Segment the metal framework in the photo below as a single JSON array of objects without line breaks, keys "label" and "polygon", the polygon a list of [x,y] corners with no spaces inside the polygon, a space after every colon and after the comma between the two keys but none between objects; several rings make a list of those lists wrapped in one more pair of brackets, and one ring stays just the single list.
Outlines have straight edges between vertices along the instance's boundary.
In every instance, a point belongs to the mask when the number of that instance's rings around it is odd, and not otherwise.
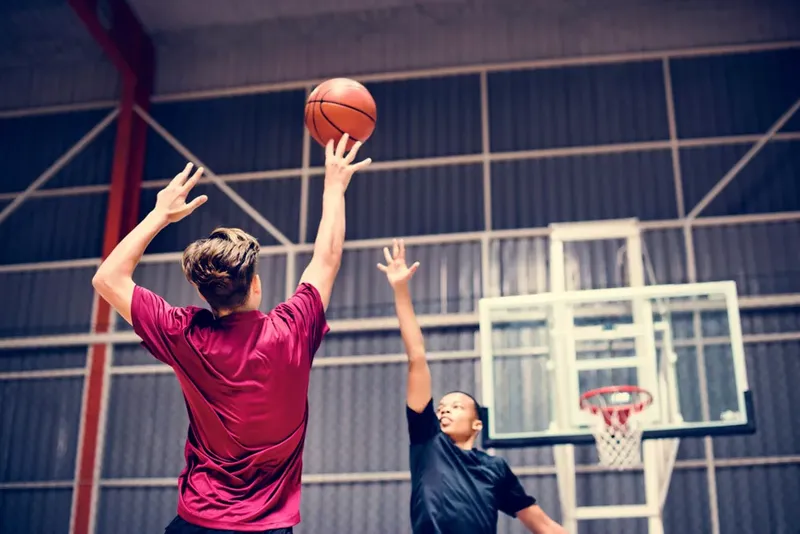
[{"label": "metal framework", "polygon": [[[538,61],[465,68],[441,69],[359,77],[364,81],[385,81],[477,73],[480,77],[482,134],[482,152],[474,155],[373,163],[366,172],[402,168],[481,163],[483,170],[485,231],[440,235],[407,237],[406,241],[414,246],[461,242],[481,243],[482,265],[482,295],[491,297],[490,246],[493,241],[549,235],[549,228],[493,230],[491,226],[491,162],[498,161],[666,149],[671,150],[679,219],[640,223],[643,230],[680,229],[684,232],[690,281],[697,279],[692,234],[694,228],[785,221],[800,221],[800,212],[701,218],[701,213],[768,141],[777,142],[800,140],[800,133],[777,133],[800,106],[799,100],[766,134],[682,140],[677,135],[670,71],[670,59],[797,48],[800,42],[748,45]],[[487,73],[508,70],[622,63],[643,60],[661,60],[663,68],[670,139],[662,141],[512,152],[499,154],[490,151]],[[222,175],[210,174],[212,180],[282,244],[262,249],[264,255],[285,254],[287,258],[287,296],[293,288],[294,264],[297,253],[312,251],[312,245],[305,242],[308,207],[308,183],[311,176],[321,174],[324,169],[310,166],[310,140],[305,131],[301,168]],[[112,332],[0,339],[0,350],[27,347],[79,345],[104,347],[108,355],[100,368],[89,359],[86,368],[0,373],[0,380],[73,376],[101,376],[103,384],[111,384],[110,376],[120,374],[171,372],[169,368],[159,364],[131,367],[115,367],[108,361],[114,344],[139,342],[134,333]],[[301,181],[300,243],[293,243],[284,237],[267,219],[234,198],[228,183],[297,176]],[[684,203],[679,156],[679,148],[751,143],[753,147],[720,181],[698,205],[688,210]],[[708,476],[712,534],[719,534],[715,467],[800,463],[800,456],[765,458],[715,459],[711,439],[706,438],[704,459],[675,462],[675,469],[705,468]],[[102,480],[99,472],[105,428],[105,417],[109,387],[101,389],[96,451],[91,478],[92,497],[91,518],[73,532],[91,532],[99,487],[175,485],[174,479],[142,479]],[[317,81],[304,82],[155,96],[151,102],[171,102],[295,89],[309,90]],[[96,193],[110,190],[113,186],[90,186],[37,190],[49,177],[41,177],[20,193],[0,194],[0,200],[12,200],[13,207],[30,198]],[[306,475],[303,482],[312,483],[407,480],[407,473],[361,473]],[[350,332],[393,329],[396,325],[394,318],[380,318],[332,321],[333,332]],[[96,266],[100,258],[0,266],[0,273]],[[357,356],[316,360],[315,367],[405,362],[405,355]],[[800,305],[800,294],[740,298],[740,308],[761,309]],[[115,103],[98,102],[85,104],[0,112],[0,119],[32,115],[114,107]],[[421,316],[423,328],[450,326],[479,326],[477,313]],[[180,142],[150,116],[145,106],[132,107],[133,111],[187,158],[198,161]],[[75,481],[24,482],[0,485],[0,489],[59,487],[82,488],[77,468]],[[800,340],[800,332],[743,336],[745,343]],[[436,360],[479,360],[479,350],[432,353],[429,358]],[[385,239],[347,241],[345,247],[350,250],[384,246]],[[550,475],[556,472],[556,466],[515,468],[523,476]],[[701,363],[703,346],[727,340],[706,339],[677,340],[676,344],[695,343]],[[143,262],[171,262],[179,257],[179,253],[144,256]],[[62,167],[82,148],[75,146],[58,161]],[[599,471],[593,466],[574,466],[576,473]],[[144,188],[161,187],[165,181],[143,183]],[[14,208],[8,206],[0,216],[0,223]],[[113,120],[117,110],[113,108],[107,120]],[[96,301],[93,316],[99,312]],[[82,413],[82,426],[88,414]]]}]

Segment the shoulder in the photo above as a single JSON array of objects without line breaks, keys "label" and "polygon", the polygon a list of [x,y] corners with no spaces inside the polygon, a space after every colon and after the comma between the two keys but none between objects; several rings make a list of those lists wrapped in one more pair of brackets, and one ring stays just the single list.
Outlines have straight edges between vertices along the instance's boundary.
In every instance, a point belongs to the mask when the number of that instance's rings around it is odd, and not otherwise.
[{"label": "shoulder", "polygon": [[484,467],[489,469],[499,477],[503,477],[510,473],[511,469],[507,462],[504,458],[487,454],[484,450],[475,449],[475,453]]}]

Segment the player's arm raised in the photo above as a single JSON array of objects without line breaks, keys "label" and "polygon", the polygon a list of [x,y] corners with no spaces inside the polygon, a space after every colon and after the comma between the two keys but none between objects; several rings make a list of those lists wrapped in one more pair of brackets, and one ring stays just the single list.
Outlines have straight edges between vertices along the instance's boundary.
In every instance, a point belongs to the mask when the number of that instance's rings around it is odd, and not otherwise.
[{"label": "player's arm raised", "polygon": [[372,160],[368,158],[356,164],[352,164],[362,143],[357,142],[348,154],[344,153],[349,136],[344,133],[334,152],[334,143],[331,139],[326,146],[326,167],[323,193],[322,212],[312,258],[301,277],[300,283],[309,283],[319,291],[325,310],[329,303],[334,281],[340,268],[345,236],[345,192],[354,173],[368,166]]},{"label": "player's arm raised", "polygon": [[431,375],[426,358],[423,336],[414,311],[413,304],[410,294],[408,283],[419,266],[419,261],[408,268],[405,257],[405,248],[402,241],[395,240],[391,255],[388,248],[384,248],[384,253],[387,265],[378,264],[378,268],[387,275],[388,280],[394,292],[395,306],[402,338],[408,359],[407,406],[414,411],[420,414],[432,399]]},{"label": "player's arm raised", "polygon": [[167,186],[158,193],[155,207],[113,250],[100,266],[92,280],[93,287],[127,322],[132,324],[131,305],[135,285],[131,277],[146,248],[155,236],[170,223],[179,221],[190,214],[198,207],[208,200],[204,194],[186,203],[187,196],[200,178],[203,171],[202,166],[189,178],[193,164],[188,163],[182,172],[177,175]]},{"label": "player's arm raised", "polygon": [[522,524],[533,534],[568,534],[564,528],[549,517],[538,505],[534,504],[519,511],[516,515]]}]

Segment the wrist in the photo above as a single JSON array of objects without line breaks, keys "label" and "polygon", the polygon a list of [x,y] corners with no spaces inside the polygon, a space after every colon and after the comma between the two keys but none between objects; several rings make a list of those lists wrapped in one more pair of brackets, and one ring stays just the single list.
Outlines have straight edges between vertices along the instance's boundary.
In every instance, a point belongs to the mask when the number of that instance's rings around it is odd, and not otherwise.
[{"label": "wrist", "polygon": [[144,219],[161,229],[165,227],[169,224],[169,219],[167,213],[155,207]]},{"label": "wrist", "polygon": [[396,296],[405,296],[409,294],[409,287],[407,282],[399,282],[393,286],[393,290]]},{"label": "wrist", "polygon": [[323,194],[344,195],[347,186],[342,183],[332,180],[326,180],[324,184]]}]

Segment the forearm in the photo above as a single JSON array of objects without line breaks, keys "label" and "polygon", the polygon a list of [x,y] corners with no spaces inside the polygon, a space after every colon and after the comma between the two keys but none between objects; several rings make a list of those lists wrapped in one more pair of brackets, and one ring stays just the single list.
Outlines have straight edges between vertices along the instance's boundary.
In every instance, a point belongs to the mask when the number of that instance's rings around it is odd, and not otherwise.
[{"label": "forearm", "polygon": [[404,285],[395,288],[395,304],[396,312],[399,322],[401,335],[408,359],[407,405],[416,412],[422,412],[432,397],[431,377],[426,357],[423,335],[415,314],[408,286]]},{"label": "forearm", "polygon": [[150,242],[168,223],[165,217],[155,212],[151,212],[115,247],[99,268],[95,278],[117,278],[124,277],[131,278],[136,267]]},{"label": "forearm", "polygon": [[326,309],[329,302],[334,281],[338,273],[341,264],[345,234],[345,190],[342,186],[326,185],[323,195],[323,202],[321,218],[314,246],[313,255],[311,261],[301,277],[301,283],[306,282],[316,287]]},{"label": "forearm", "polygon": [[133,229],[113,250],[98,269],[92,281],[93,286],[96,290],[127,322],[132,324],[131,309],[134,287],[132,275],[145,250],[157,233],[165,227],[168,223],[165,217],[156,212],[152,212]]},{"label": "forearm", "polygon": [[317,234],[314,244],[314,257],[324,261],[329,264],[340,264],[345,236],[345,192],[343,188],[334,185],[326,186],[323,193],[322,212]]},{"label": "forearm", "polygon": [[406,284],[395,289],[395,308],[399,323],[401,335],[410,364],[418,360],[425,361],[425,353],[424,340],[421,329],[417,320],[409,290]]}]

